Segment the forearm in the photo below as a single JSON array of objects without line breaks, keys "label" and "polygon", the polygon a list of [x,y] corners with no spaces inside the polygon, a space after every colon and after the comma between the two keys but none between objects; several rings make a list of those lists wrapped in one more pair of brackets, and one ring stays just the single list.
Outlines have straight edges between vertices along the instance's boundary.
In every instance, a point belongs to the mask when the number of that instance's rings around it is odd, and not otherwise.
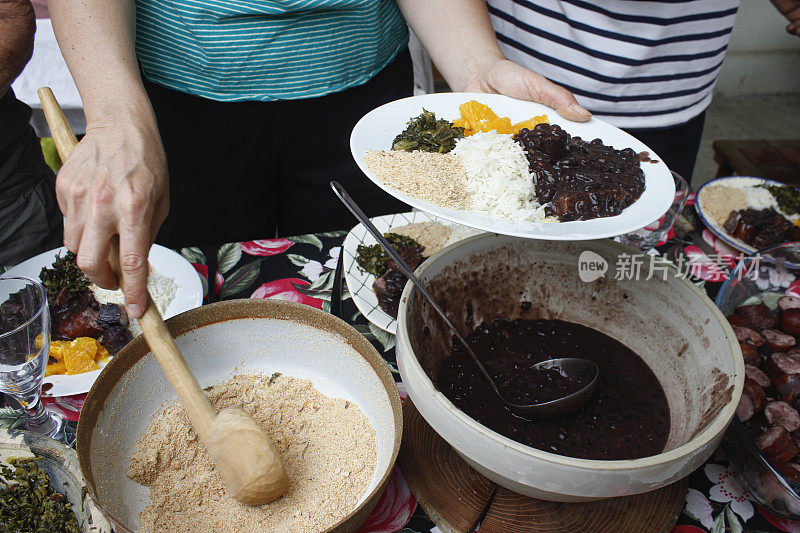
[{"label": "forearm", "polygon": [[485,65],[503,58],[493,31],[484,0],[396,0],[407,22],[417,35],[437,67],[453,90],[460,91],[473,82],[474,78]]},{"label": "forearm", "polygon": [[118,282],[107,261],[110,240],[116,233],[119,237],[126,306],[130,316],[137,319],[143,312],[147,301],[148,251],[168,211],[169,201],[166,161],[154,114],[140,77],[134,49],[135,23],[133,0],[49,0],[48,6],[59,45],[79,90],[87,120],[86,134],[59,171],[56,182],[56,193],[64,218],[64,242],[66,247],[77,254],[77,264],[92,281],[105,288],[113,288]]},{"label": "forearm", "polygon": [[150,105],[140,77],[134,47],[135,27],[134,0],[48,0],[48,6],[55,33],[61,50],[80,93],[89,126],[127,115],[131,115],[155,123]]},{"label": "forearm", "polygon": [[33,40],[35,29],[35,21],[33,9],[29,0],[0,0],[0,96],[2,96],[30,59],[33,49]]}]

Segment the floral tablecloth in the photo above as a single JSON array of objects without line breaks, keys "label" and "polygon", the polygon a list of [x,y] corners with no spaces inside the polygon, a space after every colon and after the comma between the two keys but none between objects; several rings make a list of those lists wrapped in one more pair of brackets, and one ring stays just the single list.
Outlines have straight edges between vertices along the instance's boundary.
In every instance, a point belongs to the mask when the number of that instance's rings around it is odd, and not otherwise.
[{"label": "floral tablecloth", "polygon": [[[185,248],[179,251],[195,268],[203,280],[207,303],[219,300],[239,298],[274,298],[298,302],[329,311],[335,270],[346,230],[326,233],[225,244],[217,247]],[[718,451],[709,461],[690,476],[685,505],[673,533],[772,532],[800,532],[800,522],[776,517],[750,500],[747,492],[730,469],[722,453]],[[688,214],[680,218],[666,240],[658,247],[658,252],[672,261],[684,261],[687,274],[713,298],[736,261],[737,253],[719,241],[698,223],[688,207]],[[406,483],[400,468],[396,466],[385,492],[371,515],[360,529],[360,533],[388,533],[398,531],[419,533],[440,531],[417,503]],[[405,394],[395,362],[394,337],[369,324],[357,310],[345,290],[343,297],[343,317],[375,345],[396,378],[403,398]],[[85,395],[46,400],[47,407],[70,420],[76,421]],[[0,409],[0,426],[18,425],[22,421],[12,409]],[[213,288],[208,292],[209,274],[213,281]]]}]

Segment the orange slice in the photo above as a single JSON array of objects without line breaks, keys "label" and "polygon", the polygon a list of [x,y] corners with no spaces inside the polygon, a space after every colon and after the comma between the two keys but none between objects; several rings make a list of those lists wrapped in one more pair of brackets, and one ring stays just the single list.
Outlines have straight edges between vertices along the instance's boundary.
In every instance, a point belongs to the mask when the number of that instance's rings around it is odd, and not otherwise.
[{"label": "orange slice", "polygon": [[531,130],[539,123],[547,123],[548,119],[547,115],[539,115],[541,116],[536,116],[526,121],[520,122],[511,126],[514,130],[513,134],[518,132],[524,128]]},{"label": "orange slice", "polygon": [[490,120],[484,123],[485,129],[482,131],[491,131],[493,130],[501,134],[514,134],[517,130],[513,129],[510,118],[506,117],[502,117],[496,119]]},{"label": "orange slice", "polygon": [[101,345],[96,339],[89,337],[79,337],[71,342],[69,347],[64,350],[63,360],[66,368],[66,375],[72,375],[99,369],[96,359]]},{"label": "orange slice", "polygon": [[53,375],[65,374],[66,370],[66,364],[62,361],[58,361],[57,363],[46,364],[45,377]]},{"label": "orange slice", "polygon": [[71,375],[83,373],[98,369],[99,367],[91,355],[87,352],[80,350],[74,351],[66,351],[64,358],[64,362],[67,375]]},{"label": "orange slice", "polygon": [[69,348],[71,344],[71,341],[51,341],[50,344],[48,355],[58,361],[63,361],[64,354]]},{"label": "orange slice", "polygon": [[506,117],[499,117],[491,108],[477,101],[473,100],[459,105],[460,117],[452,121],[455,126],[464,128],[466,137],[478,132],[484,132],[495,131],[502,134],[514,134],[523,128],[532,129],[536,124],[547,121],[547,115],[537,116],[525,121],[512,125],[510,118]]}]

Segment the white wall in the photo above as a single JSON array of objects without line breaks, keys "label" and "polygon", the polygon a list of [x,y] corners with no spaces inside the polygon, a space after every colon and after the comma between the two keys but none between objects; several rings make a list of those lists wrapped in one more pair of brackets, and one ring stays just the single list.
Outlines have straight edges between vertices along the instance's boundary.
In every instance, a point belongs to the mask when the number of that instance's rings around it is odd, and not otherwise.
[{"label": "white wall", "polygon": [[723,96],[732,96],[754,94],[800,94],[800,37],[788,34],[785,30],[788,21],[777,11],[769,0],[742,0],[737,17],[728,52],[715,89],[717,94]]}]

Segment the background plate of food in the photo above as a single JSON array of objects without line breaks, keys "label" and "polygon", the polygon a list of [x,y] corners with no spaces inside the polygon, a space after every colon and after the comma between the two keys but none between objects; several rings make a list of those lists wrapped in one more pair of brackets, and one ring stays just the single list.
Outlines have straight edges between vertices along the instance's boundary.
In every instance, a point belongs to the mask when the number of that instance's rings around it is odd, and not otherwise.
[{"label": "background plate of food", "polygon": [[[51,319],[51,345],[43,392],[44,396],[65,396],[88,392],[106,362],[123,346],[141,332],[135,320],[129,320],[121,304],[125,301],[120,291],[108,291],[89,283],[68,256],[67,248],[62,247],[38,255],[8,270],[3,276],[21,276],[40,280],[48,291]],[[191,264],[173,250],[153,244],[148,258],[151,266],[148,288],[164,319],[202,305],[203,292],[201,280]]]},{"label": "background plate of food", "polygon": [[707,228],[724,242],[737,250],[752,254],[758,250],[769,246],[800,240],[800,189],[778,182],[756,177],[732,176],[718,178],[707,183],[698,189],[696,197],[696,211]]},{"label": "background plate of food", "polygon": [[410,205],[445,220],[495,233],[551,240],[584,240],[620,235],[644,227],[660,217],[669,208],[675,193],[674,181],[666,165],[648,147],[624,131],[594,118],[584,123],[568,121],[546,106],[500,95],[469,93],[438,93],[407,98],[388,103],[366,114],[355,126],[351,135],[351,152],[363,172],[382,189]]},{"label": "background plate of food", "polygon": [[[343,246],[343,267],[348,289],[357,308],[372,324],[395,335],[397,327],[396,319],[400,296],[407,280],[405,276],[392,266],[388,257],[363,225],[359,224],[348,233]],[[380,216],[371,219],[376,228],[385,234],[391,234],[387,237],[399,251],[411,268],[415,268],[424,260],[448,245],[481,232],[474,229],[440,220],[420,211]]]}]

